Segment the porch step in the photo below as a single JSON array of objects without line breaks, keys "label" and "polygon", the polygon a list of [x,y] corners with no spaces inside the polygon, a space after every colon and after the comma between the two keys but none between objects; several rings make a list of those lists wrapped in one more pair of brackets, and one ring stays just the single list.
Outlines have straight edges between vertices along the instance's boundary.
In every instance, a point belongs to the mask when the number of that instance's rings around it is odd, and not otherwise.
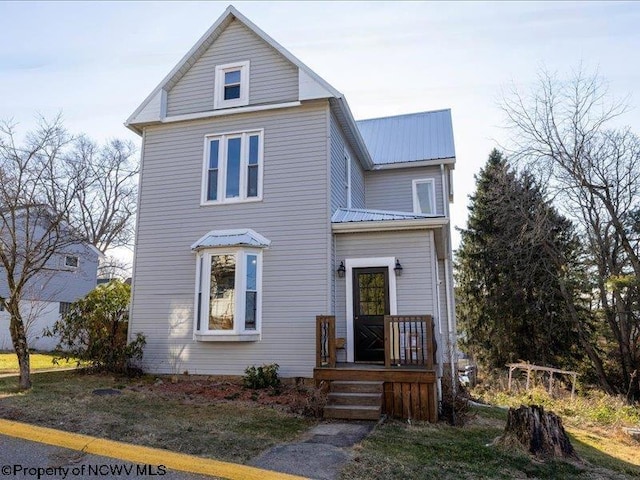
[{"label": "porch step", "polygon": [[379,420],[381,413],[381,406],[365,406],[343,405],[328,405],[324,407],[324,418],[360,420]]},{"label": "porch step", "polygon": [[351,393],[329,392],[327,402],[330,405],[340,405],[363,406],[380,406],[381,402],[381,393]]},{"label": "porch step", "polygon": [[379,419],[382,411],[383,389],[384,383],[379,381],[330,381],[329,392],[327,399],[327,404],[324,408],[324,418],[363,420],[375,420]]},{"label": "porch step", "polygon": [[330,392],[341,393],[373,393],[382,394],[384,382],[374,381],[330,381]]}]

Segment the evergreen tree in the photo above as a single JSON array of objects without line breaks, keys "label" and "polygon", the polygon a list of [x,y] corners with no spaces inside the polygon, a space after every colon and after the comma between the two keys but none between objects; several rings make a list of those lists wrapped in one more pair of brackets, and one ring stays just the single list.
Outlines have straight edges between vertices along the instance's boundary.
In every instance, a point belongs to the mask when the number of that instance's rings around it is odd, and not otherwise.
[{"label": "evergreen tree", "polygon": [[555,211],[544,198],[544,193],[528,173],[518,173],[511,170],[501,152],[493,150],[486,165],[476,177],[477,189],[471,199],[467,229],[461,230],[462,242],[457,254],[456,276],[457,286],[457,307],[463,346],[481,363],[490,368],[501,368],[507,363],[521,360],[543,365],[568,367],[573,365],[579,351],[576,323],[567,308],[578,310],[574,301],[576,280],[574,265],[577,254],[577,245],[570,222]]}]

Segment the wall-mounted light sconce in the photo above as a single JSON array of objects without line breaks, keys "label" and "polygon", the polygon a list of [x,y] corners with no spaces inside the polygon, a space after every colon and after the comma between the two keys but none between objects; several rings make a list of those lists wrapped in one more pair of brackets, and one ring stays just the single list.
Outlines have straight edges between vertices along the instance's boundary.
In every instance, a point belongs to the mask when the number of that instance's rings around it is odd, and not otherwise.
[{"label": "wall-mounted light sconce", "polygon": [[402,275],[403,268],[398,259],[396,259],[394,270],[395,275],[398,277]]},{"label": "wall-mounted light sconce", "polygon": [[341,261],[340,265],[336,271],[337,274],[339,278],[345,278],[346,268],[344,264],[344,261]]}]

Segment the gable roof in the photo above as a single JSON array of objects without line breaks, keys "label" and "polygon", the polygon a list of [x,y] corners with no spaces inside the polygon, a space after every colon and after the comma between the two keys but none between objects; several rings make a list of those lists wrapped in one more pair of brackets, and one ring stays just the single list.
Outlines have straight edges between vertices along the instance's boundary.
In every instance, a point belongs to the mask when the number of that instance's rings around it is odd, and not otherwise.
[{"label": "gable roof", "polygon": [[455,154],[451,114],[449,109],[356,121],[357,125],[376,166],[425,161],[448,159],[453,159]]},{"label": "gable roof", "polygon": [[359,154],[365,168],[373,168],[373,162],[357,127],[355,121],[343,95],[291,53],[263,31],[230,4],[224,12],[150,94],[125,122],[125,126],[141,135],[142,129],[138,126],[147,123],[162,122],[166,116],[166,101],[167,93],[185,74],[215,41],[233,20],[237,20],[269,45],[299,69],[299,75],[300,101],[313,99],[328,98],[349,141]]}]

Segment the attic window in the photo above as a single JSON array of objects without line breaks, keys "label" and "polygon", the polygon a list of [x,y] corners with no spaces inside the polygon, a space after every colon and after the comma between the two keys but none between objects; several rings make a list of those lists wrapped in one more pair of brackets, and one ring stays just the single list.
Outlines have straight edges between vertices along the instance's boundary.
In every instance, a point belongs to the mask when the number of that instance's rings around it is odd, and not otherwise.
[{"label": "attic window", "polygon": [[66,255],[64,261],[64,263],[65,267],[76,268],[77,268],[79,264],[79,260],[78,256],[72,255]]},{"label": "attic window", "polygon": [[215,68],[214,101],[214,109],[242,106],[248,105],[249,101],[249,61],[230,64],[218,65]]}]

